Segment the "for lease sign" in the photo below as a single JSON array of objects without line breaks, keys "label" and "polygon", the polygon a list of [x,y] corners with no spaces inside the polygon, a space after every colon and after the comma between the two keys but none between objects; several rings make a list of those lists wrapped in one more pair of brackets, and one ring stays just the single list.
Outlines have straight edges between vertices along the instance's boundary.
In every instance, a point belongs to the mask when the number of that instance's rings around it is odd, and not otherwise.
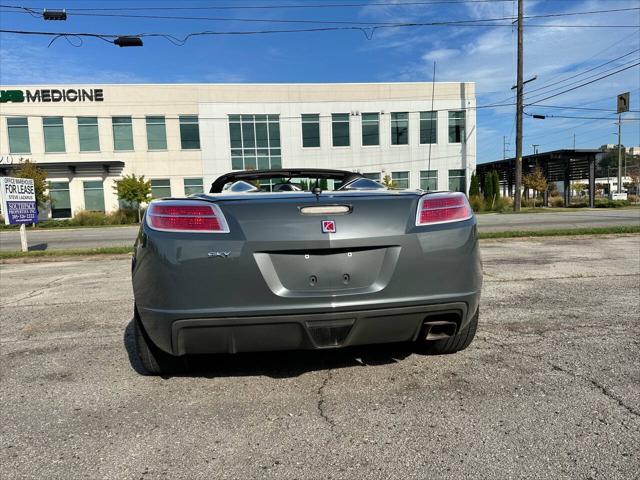
[{"label": "for lease sign", "polygon": [[5,224],[16,224],[37,223],[38,217],[34,183],[33,179],[6,177],[0,177],[0,196],[2,203],[2,210],[5,220]]}]

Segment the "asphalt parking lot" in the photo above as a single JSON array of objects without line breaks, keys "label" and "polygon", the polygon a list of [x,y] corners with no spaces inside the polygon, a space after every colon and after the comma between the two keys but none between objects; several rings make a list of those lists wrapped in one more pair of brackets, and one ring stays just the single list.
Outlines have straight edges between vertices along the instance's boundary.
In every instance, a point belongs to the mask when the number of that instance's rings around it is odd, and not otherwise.
[{"label": "asphalt parking lot", "polygon": [[616,236],[482,241],[485,275],[480,326],[475,342],[463,353],[438,357],[421,356],[403,345],[336,351],[205,357],[194,362],[195,372],[188,376],[161,378],[138,375],[131,334],[132,296],[127,258],[0,264],[1,420],[0,478],[204,478],[596,478],[637,478],[640,467],[640,235]]}]

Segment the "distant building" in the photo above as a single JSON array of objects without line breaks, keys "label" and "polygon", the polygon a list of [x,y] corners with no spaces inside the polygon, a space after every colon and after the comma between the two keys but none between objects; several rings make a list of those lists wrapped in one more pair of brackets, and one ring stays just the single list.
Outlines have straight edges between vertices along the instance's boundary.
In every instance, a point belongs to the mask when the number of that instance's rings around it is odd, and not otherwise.
[{"label": "distant building", "polygon": [[335,168],[357,171],[377,180],[388,174],[399,187],[466,191],[476,162],[475,84],[471,83],[435,83],[410,83],[314,84],[191,84],[0,86],[0,174],[8,174],[11,163],[22,157],[41,165],[49,175],[52,210],[43,214],[56,218],[66,218],[81,210],[113,211],[119,207],[113,188],[114,181],[126,174],[141,174],[150,179],[154,197],[179,196],[205,191],[216,177],[233,170],[297,167]]},{"label": "distant building", "polygon": [[636,157],[636,156],[640,156],[640,146],[633,146],[635,147],[631,147],[627,148],[626,152],[630,155]]},{"label": "distant building", "polygon": [[617,149],[619,145],[615,144],[603,144],[605,145],[601,145],[600,150],[604,152],[611,150]]},{"label": "distant building", "polygon": [[[622,145],[623,150],[629,155],[634,156],[640,156],[640,146],[624,147],[626,146]],[[618,150],[618,144],[604,144],[606,145],[601,145],[600,150],[604,152],[609,152],[614,151],[614,152]]]}]

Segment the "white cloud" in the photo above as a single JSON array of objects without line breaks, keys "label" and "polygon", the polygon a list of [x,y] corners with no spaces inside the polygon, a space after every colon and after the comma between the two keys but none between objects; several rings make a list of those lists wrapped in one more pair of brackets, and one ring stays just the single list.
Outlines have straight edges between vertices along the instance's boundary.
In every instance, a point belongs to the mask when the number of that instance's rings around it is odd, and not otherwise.
[{"label": "white cloud", "polygon": [[0,84],[6,85],[10,84],[75,83],[124,83],[145,82],[146,78],[124,71],[118,71],[106,69],[96,69],[70,57],[56,55],[53,47],[36,46],[8,36],[3,39],[0,49]]},{"label": "white cloud", "polygon": [[429,52],[425,54],[422,58],[426,61],[439,61],[447,59],[460,53],[459,49],[441,48],[443,49],[436,49]]}]

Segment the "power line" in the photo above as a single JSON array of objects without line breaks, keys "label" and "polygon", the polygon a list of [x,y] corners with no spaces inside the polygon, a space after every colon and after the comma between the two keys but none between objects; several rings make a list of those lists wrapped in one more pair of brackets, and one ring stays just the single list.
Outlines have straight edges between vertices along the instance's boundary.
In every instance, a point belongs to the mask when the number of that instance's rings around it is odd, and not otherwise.
[{"label": "power line", "polygon": [[[555,138],[562,135],[567,131],[580,129],[587,125],[591,125],[597,122],[600,123],[596,128],[601,129],[601,122],[598,120],[587,120],[587,121],[578,123],[565,128],[557,129],[557,128],[551,133],[542,133],[530,135],[526,135],[522,138],[533,139],[540,138],[544,140],[551,138]],[[602,98],[601,99],[590,101],[583,104],[584,105],[591,105],[601,103],[605,101],[611,101],[610,99]],[[613,111],[609,120],[614,121],[615,119],[615,114]],[[633,93],[640,92],[640,88],[638,88],[630,91]],[[592,131],[594,128],[590,128],[582,131]]]},{"label": "power line", "polygon": [[[223,10],[266,10],[289,9],[316,9],[339,8],[382,7],[390,8],[394,7],[417,6],[442,5],[497,3],[511,3],[513,0],[431,0],[429,1],[410,1],[393,3],[381,2],[364,3],[302,4],[250,5],[224,5],[200,7],[148,7],[100,8],[76,8],[66,9],[67,12],[118,11],[184,11]],[[39,7],[24,7],[36,10]]]},{"label": "power line", "polygon": [[[551,133],[538,133],[530,135],[526,135],[522,138],[526,138],[530,140],[539,138],[545,141],[551,138],[555,138],[564,135],[568,131],[575,131],[585,126],[594,124],[595,123],[599,123],[598,128],[602,128],[600,120],[586,120],[588,121],[581,122],[569,126],[565,128],[556,129]],[[608,119],[614,122],[615,118],[613,116]],[[552,142],[544,142],[547,143],[554,143]],[[590,129],[586,130],[589,131]]]},{"label": "power line", "polygon": [[[597,120],[611,120],[613,117],[589,117],[575,116],[555,115],[544,115],[545,118],[555,118],[574,119]],[[640,121],[640,118],[626,118],[622,121]],[[528,116],[532,117],[535,116],[527,112],[523,112]]]},{"label": "power line", "polygon": [[[465,23],[451,21],[447,22],[413,23],[374,26],[370,27],[362,26],[343,26],[296,29],[282,29],[239,31],[209,31],[193,32],[181,37],[165,33],[142,33],[125,35],[129,38],[149,38],[158,37],[163,38],[177,46],[183,46],[192,38],[200,36],[236,36],[253,35],[299,33],[333,32],[340,31],[359,31],[364,34],[367,39],[371,40],[378,29],[416,27],[458,26],[463,28],[468,27],[513,27],[510,23],[503,24],[493,23]],[[53,38],[49,45],[59,38],[75,38],[80,39],[80,47],[82,38],[96,38],[111,43],[122,35],[81,32],[53,32],[0,29],[0,33],[39,36],[48,36]],[[527,27],[551,28],[638,28],[638,25],[568,25],[528,24]]]},{"label": "power line", "polygon": [[[600,65],[591,68],[587,70],[573,75],[557,82],[548,83],[564,75],[561,73],[552,77],[537,88],[527,92],[527,94],[538,91],[547,89],[548,88],[559,83],[563,83],[566,81],[577,77],[606,65],[638,51],[639,50],[634,50],[634,51]],[[628,34],[623,37],[612,44],[611,44],[602,50],[582,61],[582,63],[586,62],[594,58],[626,40],[630,39]],[[495,103],[503,103],[507,101],[513,101],[516,94],[512,94],[507,97]],[[565,86],[554,89],[554,91],[569,85],[565,85]],[[593,76],[599,75],[605,72],[601,72]],[[515,46],[514,48],[514,60],[515,58]],[[558,107],[550,107],[554,109]],[[515,84],[515,78],[513,83]],[[586,80],[583,79],[579,81]],[[547,92],[542,94],[549,93]]]},{"label": "power line", "polygon": [[[585,63],[595,58],[614,47],[623,42],[629,40],[631,34],[625,34],[623,37],[601,50],[587,58],[581,61],[580,63]],[[553,81],[563,76],[564,71],[553,76],[547,80],[543,82],[538,88],[544,88],[548,83]],[[640,34],[640,28],[639,31]]]},{"label": "power line", "polygon": [[[550,105],[536,104],[537,107],[548,108],[552,108],[570,110],[577,110],[596,111],[600,111],[612,113],[617,113],[616,109],[606,108],[600,108],[578,107],[563,106],[555,105]],[[629,112],[640,113],[640,110],[629,110]]]},{"label": "power line", "polygon": [[586,70],[549,84],[534,89],[529,91],[528,94],[547,89],[552,86],[556,85],[581,76],[594,70],[596,70],[602,67],[640,51],[640,47],[629,52],[610,60],[606,62],[590,68]]},{"label": "power line", "polygon": [[616,71],[581,84],[566,90],[559,92],[536,101],[532,103],[527,104],[526,106],[530,106],[555,97],[572,91],[585,86],[596,82],[603,79],[617,74],[639,65],[640,65],[640,62],[627,66]]},{"label": "power line", "polygon": [[532,96],[527,95],[527,101],[528,101],[544,96],[562,89],[567,89],[566,88],[594,78],[613,71],[620,68],[628,66],[640,60],[640,57],[637,57],[628,61],[609,68],[602,71],[572,82],[546,90]]},{"label": "power line", "polygon": [[[172,20],[194,20],[262,23],[307,24],[348,25],[377,26],[386,26],[390,27],[419,25],[424,26],[430,26],[443,24],[448,25],[467,24],[473,24],[485,22],[513,21],[516,17],[503,17],[483,19],[474,19],[452,20],[425,23],[415,22],[408,22],[404,23],[392,22],[351,21],[321,20],[312,20],[249,18],[186,16],[152,15],[146,15],[115,13],[69,13],[69,15],[96,17],[105,17]],[[525,16],[524,19],[552,18],[585,15],[633,11],[640,10],[640,7],[571,12],[542,14]],[[39,10],[29,7],[0,5],[0,8],[11,8],[5,13],[20,13],[34,15]]]}]

